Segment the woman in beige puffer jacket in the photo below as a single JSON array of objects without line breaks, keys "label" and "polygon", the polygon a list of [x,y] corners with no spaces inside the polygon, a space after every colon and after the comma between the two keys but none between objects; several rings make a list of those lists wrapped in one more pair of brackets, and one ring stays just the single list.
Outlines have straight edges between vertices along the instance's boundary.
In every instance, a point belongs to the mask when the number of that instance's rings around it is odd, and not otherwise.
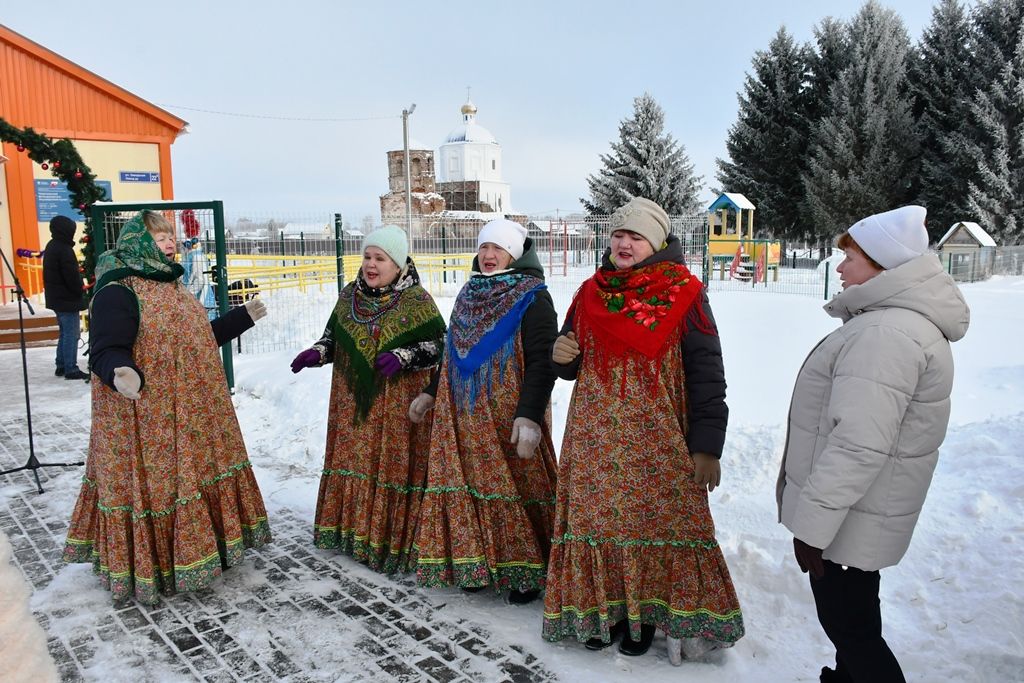
[{"label": "woman in beige puffer jacket", "polygon": [[899,667],[881,636],[877,570],[897,564],[907,549],[928,489],[949,420],[953,365],[950,342],[963,338],[969,323],[969,309],[962,295],[935,255],[928,253],[923,207],[906,207],[860,220],[839,241],[847,256],[839,268],[845,287],[824,309],[844,323],[812,349],[797,378],[789,415],[787,439],[777,487],[780,520],[792,533],[800,569],[810,572],[820,621],[837,647],[837,671],[823,670],[822,680],[903,680]]}]

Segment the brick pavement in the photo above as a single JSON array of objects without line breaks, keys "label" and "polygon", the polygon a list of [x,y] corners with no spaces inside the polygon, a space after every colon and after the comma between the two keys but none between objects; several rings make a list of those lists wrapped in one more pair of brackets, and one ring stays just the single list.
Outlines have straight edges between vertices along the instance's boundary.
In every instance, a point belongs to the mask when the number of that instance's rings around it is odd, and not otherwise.
[{"label": "brick pavement", "polygon": [[[114,605],[87,565],[64,565],[60,559],[68,521],[80,480],[81,468],[40,470],[45,494],[37,495],[29,472],[0,476],[0,526],[10,539],[17,564],[35,588],[31,609],[49,635],[48,644],[64,680],[145,681],[422,681],[548,681],[556,678],[533,653],[484,625],[463,618],[445,604],[454,593],[418,591],[411,576],[390,580],[338,555],[311,547],[311,522],[284,508],[272,512],[271,523],[275,541],[264,548],[248,551],[245,564],[228,571],[207,591],[164,598],[158,606]],[[33,415],[36,451],[41,461],[83,459],[88,437],[88,416],[65,417],[42,412]],[[28,459],[24,413],[6,411],[0,415],[0,470],[22,465]],[[531,619],[522,608],[509,606],[509,619]]]}]

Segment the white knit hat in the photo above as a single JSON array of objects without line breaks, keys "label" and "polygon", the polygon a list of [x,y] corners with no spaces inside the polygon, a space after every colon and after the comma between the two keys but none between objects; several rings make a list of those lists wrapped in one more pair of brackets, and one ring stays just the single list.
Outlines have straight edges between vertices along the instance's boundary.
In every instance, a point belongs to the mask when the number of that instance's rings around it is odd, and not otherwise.
[{"label": "white knit hat", "polygon": [[517,222],[505,219],[495,219],[485,224],[478,235],[477,248],[489,242],[494,244],[512,255],[514,261],[523,255],[525,241],[527,237],[527,230]]},{"label": "white knit hat", "polygon": [[870,216],[859,221],[847,230],[864,253],[885,269],[895,268],[925,253],[928,247],[928,234],[925,226],[926,208],[919,206],[911,205]]},{"label": "white knit hat", "polygon": [[364,238],[362,246],[363,253],[368,246],[374,246],[384,251],[397,264],[400,269],[405,267],[409,250],[407,235],[403,229],[396,225],[388,225],[372,232]]},{"label": "white knit hat", "polygon": [[640,197],[635,197],[626,204],[616,210],[610,218],[610,231],[625,230],[639,234],[651,244],[655,252],[661,250],[664,246],[670,230],[670,223],[668,215],[660,205],[648,199]]}]

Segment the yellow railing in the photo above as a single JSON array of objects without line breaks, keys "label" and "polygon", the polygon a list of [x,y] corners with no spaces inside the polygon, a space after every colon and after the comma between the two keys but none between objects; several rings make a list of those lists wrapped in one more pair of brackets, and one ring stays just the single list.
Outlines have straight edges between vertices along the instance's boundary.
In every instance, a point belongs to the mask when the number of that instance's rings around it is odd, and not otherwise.
[{"label": "yellow railing", "polygon": [[[27,295],[41,301],[42,292],[44,288],[43,275],[42,258],[36,257],[24,257],[16,256],[14,263],[15,272],[21,271],[22,275],[21,280],[21,285]],[[12,294],[11,301],[15,300]],[[5,284],[12,284],[5,281]]]},{"label": "yellow railing", "polygon": [[[229,282],[250,280],[255,287],[233,290],[231,294],[244,295],[277,290],[297,288],[304,293],[310,289],[315,289],[322,292],[325,288],[336,291],[337,284],[336,257],[329,256],[275,255],[227,255],[227,276]],[[361,257],[354,255],[343,257],[343,265],[346,273],[350,272],[355,273]]]},{"label": "yellow railing", "polygon": [[[256,255],[227,255],[228,282],[250,280],[254,287],[232,290],[233,295],[245,295],[284,289],[298,288],[302,293],[313,287],[318,291],[334,291],[337,286],[336,256],[279,255],[260,254]],[[468,272],[476,254],[472,252],[453,254],[442,254],[428,253],[413,255],[423,286],[431,292],[440,287],[446,273]],[[362,254],[350,254],[342,257],[344,282],[349,282],[354,278],[362,262]]]},{"label": "yellow railing", "polygon": [[[312,289],[320,292],[337,290],[337,258],[333,256],[313,256],[289,254],[281,255],[241,255],[233,254],[227,256],[227,275],[229,283],[251,281],[253,286],[232,290],[230,294],[243,296],[295,288],[304,293]],[[437,292],[445,280],[445,274],[469,273],[475,252],[453,254],[422,253],[413,255],[423,285],[428,291]],[[27,274],[27,282],[23,283],[28,291],[42,291],[42,259],[18,258],[17,265],[22,267]],[[344,280],[346,284],[354,278],[362,262],[362,254],[349,254],[342,257]]]}]

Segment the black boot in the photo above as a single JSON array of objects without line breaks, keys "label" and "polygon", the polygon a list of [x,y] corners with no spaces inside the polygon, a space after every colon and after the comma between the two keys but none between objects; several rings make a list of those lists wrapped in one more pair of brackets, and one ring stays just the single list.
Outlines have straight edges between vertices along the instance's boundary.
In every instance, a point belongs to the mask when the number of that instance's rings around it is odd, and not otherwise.
[{"label": "black boot", "polygon": [[844,671],[840,670],[838,665],[836,671],[826,666],[822,668],[819,679],[821,683],[852,683],[852,678]]},{"label": "black boot", "polygon": [[604,642],[600,637],[592,637],[585,642],[585,647],[590,650],[601,650],[612,645],[628,631],[628,620],[624,619],[611,626],[609,630],[610,638],[608,642]]},{"label": "black boot", "polygon": [[73,368],[73,369],[64,373],[64,380],[82,380],[89,381],[89,375],[83,372],[77,368]]},{"label": "black boot", "polygon": [[64,369],[60,367],[59,367],[55,369],[55,373],[54,373],[56,377],[63,377],[64,375]]},{"label": "black boot", "polygon": [[656,629],[655,625],[641,624],[641,636],[639,641],[632,640],[628,632],[626,634],[619,646],[619,653],[630,656],[639,656],[645,654],[651,646]]},{"label": "black boot", "polygon": [[462,586],[461,589],[463,592],[470,593],[477,593],[485,589],[488,586]]},{"label": "black boot", "polygon": [[541,594],[539,589],[525,591],[513,590],[509,592],[508,600],[510,604],[527,604],[533,601]]}]

